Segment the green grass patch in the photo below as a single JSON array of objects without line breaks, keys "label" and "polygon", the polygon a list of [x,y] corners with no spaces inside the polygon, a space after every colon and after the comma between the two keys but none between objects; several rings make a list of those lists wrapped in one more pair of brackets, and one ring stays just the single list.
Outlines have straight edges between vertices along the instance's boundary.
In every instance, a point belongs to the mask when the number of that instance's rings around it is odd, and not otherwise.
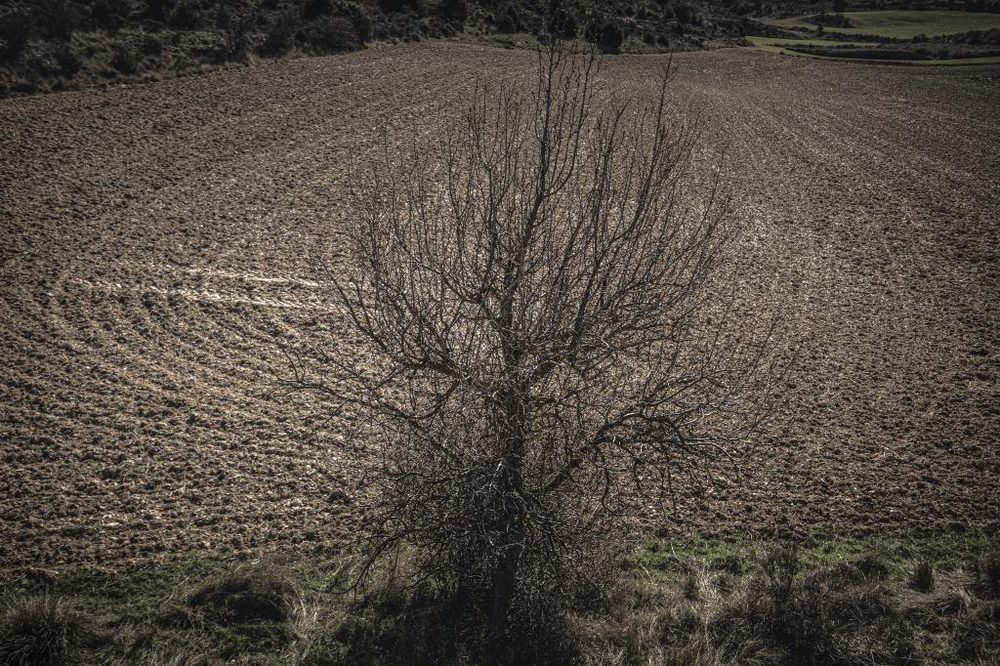
[{"label": "green grass patch", "polygon": [[757,46],[791,47],[814,46],[821,47],[842,46],[861,47],[870,46],[870,43],[860,42],[838,42],[822,39],[797,39],[753,36],[745,37],[752,45]]},{"label": "green grass patch", "polygon": [[[857,537],[842,537],[834,535],[819,535],[798,544],[799,555],[809,564],[829,565],[869,556],[881,558],[890,566],[904,571],[908,562],[924,559],[939,567],[952,568],[964,566],[985,553],[1000,551],[1000,534],[964,532],[914,536],[900,535]],[[710,566],[724,566],[735,558],[757,558],[777,542],[771,539],[712,539],[694,538],[673,541],[653,539],[646,541],[629,561],[636,565],[663,571],[676,571],[684,568],[684,562],[695,560]]]},{"label": "green grass patch", "polygon": [[[871,48],[872,44],[861,42],[843,42],[819,39],[796,39],[752,36],[746,38],[756,50],[781,55],[836,61],[903,65],[938,66],[985,65],[1000,64],[1000,56],[986,56],[930,59],[871,57],[859,57],[850,50]],[[810,53],[800,49],[815,49],[826,48],[825,54]],[[836,54],[838,49],[843,49],[843,55]]]},{"label": "green grass patch", "polygon": [[[884,10],[863,12],[846,12],[842,15],[849,21],[851,28],[829,27],[828,31],[851,35],[871,35],[899,39],[912,39],[920,35],[931,37],[955,34],[976,30],[985,30],[1000,28],[1000,14],[947,11]],[[817,26],[807,20],[816,14],[812,14],[789,18],[765,20],[765,22],[780,28],[816,31]]]}]

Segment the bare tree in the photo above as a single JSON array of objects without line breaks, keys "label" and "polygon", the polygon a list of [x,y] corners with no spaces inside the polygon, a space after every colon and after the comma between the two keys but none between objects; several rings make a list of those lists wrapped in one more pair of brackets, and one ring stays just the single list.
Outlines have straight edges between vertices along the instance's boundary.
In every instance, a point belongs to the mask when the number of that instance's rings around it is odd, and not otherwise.
[{"label": "bare tree", "polygon": [[365,461],[370,478],[377,481],[372,555],[381,554],[406,541],[426,555],[425,568],[482,595],[492,655],[500,655],[512,616],[533,593],[563,593],[581,575],[588,542],[621,522],[636,500],[669,498],[678,477],[704,484],[737,462],[738,449],[760,425],[771,375],[769,333],[751,334],[735,291],[724,286],[725,258],[739,231],[739,221],[716,178],[693,204],[683,191],[696,133],[668,113],[666,72],[657,103],[640,109],[614,103],[595,110],[594,85],[598,60],[553,47],[540,54],[536,89],[525,93],[511,85],[481,86],[453,133],[442,139],[444,159],[436,163],[415,155],[399,167],[390,151],[359,179],[352,196],[348,265],[335,273],[337,301],[352,336],[363,340],[370,353],[359,359],[330,356],[319,377],[298,377],[297,385],[326,391],[366,415],[378,454]]}]

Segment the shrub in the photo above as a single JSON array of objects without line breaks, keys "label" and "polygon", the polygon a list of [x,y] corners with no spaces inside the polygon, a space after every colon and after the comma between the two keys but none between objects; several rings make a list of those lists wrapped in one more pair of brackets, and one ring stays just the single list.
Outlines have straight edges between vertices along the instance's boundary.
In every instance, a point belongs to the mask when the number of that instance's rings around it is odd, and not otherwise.
[{"label": "shrub", "polygon": [[288,9],[274,16],[261,47],[261,52],[268,55],[280,55],[286,52],[292,47],[296,35],[300,28],[301,22],[298,12],[293,9]]},{"label": "shrub", "polygon": [[673,7],[673,14],[680,25],[686,25],[694,22],[694,12],[686,2],[681,2]]},{"label": "shrub", "polygon": [[549,33],[557,37],[564,39],[576,39],[579,28],[576,18],[572,11],[561,5],[551,8],[546,24],[546,28]]},{"label": "shrub", "polygon": [[520,17],[513,5],[507,5],[505,9],[498,18],[497,24],[497,28],[500,33],[511,34],[519,31],[521,27]]},{"label": "shrub", "polygon": [[333,5],[332,0],[306,0],[302,7],[302,16],[307,21],[311,21],[320,17],[330,15],[333,11]]},{"label": "shrub", "polygon": [[17,60],[26,48],[32,29],[31,19],[26,14],[19,12],[13,12],[0,17],[0,62],[13,62]]},{"label": "shrub", "polygon": [[127,0],[92,0],[90,4],[91,10],[91,16],[97,26],[106,30],[114,31],[126,24],[131,17],[132,11],[132,4]]},{"label": "shrub", "polygon": [[342,5],[340,9],[340,13],[348,17],[354,26],[359,40],[363,43],[372,39],[374,32],[374,22],[369,12],[365,7],[353,2],[347,2]]},{"label": "shrub", "polygon": [[44,596],[18,600],[9,606],[0,620],[0,662],[13,666],[35,666],[60,665],[69,662],[86,637],[86,625],[82,617],[69,610],[56,597]]},{"label": "shrub", "polygon": [[154,57],[160,56],[163,52],[164,47],[162,41],[154,35],[150,34],[144,34],[140,42],[140,50],[143,55]]},{"label": "shrub", "polygon": [[360,49],[362,45],[354,25],[349,19],[339,16],[321,18],[306,26],[301,32],[303,41],[314,50],[321,53],[332,53],[352,51]]},{"label": "shrub", "polygon": [[110,62],[111,67],[123,74],[133,74],[137,72],[139,68],[139,59],[135,51],[128,45],[119,41],[114,47],[113,53]]},{"label": "shrub", "polygon": [[196,0],[181,0],[174,8],[169,17],[168,24],[175,29],[186,30],[193,30],[201,27],[202,21]]},{"label": "shrub", "polygon": [[597,34],[596,40],[595,44],[607,53],[617,53],[624,42],[625,35],[622,27],[616,20],[610,19],[602,24]]},{"label": "shrub", "polygon": [[439,6],[439,12],[442,17],[449,20],[464,24],[468,17],[469,8],[467,0],[442,0]]},{"label": "shrub", "polygon": [[175,9],[176,0],[146,0],[145,10],[143,17],[160,23],[166,23]]},{"label": "shrub", "polygon": [[60,74],[67,78],[71,78],[75,77],[82,67],[82,62],[68,44],[60,44],[58,48],[54,51],[54,56],[59,68]]},{"label": "shrub", "polygon": [[248,35],[254,24],[254,17],[251,13],[233,14],[226,11],[221,11],[218,20],[223,31],[227,58],[239,58],[245,55],[248,42]]},{"label": "shrub", "polygon": [[87,17],[89,13],[89,8],[69,0],[36,0],[33,4],[33,10],[35,25],[44,36],[58,40],[68,40],[74,31]]}]

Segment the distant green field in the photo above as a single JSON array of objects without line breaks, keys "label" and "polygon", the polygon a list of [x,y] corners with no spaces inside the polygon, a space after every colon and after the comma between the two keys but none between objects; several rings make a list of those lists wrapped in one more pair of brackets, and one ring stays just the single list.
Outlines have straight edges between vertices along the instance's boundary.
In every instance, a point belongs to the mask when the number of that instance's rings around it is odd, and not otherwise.
[{"label": "distant green field", "polygon": [[826,47],[833,46],[863,46],[870,45],[863,42],[844,42],[819,39],[795,39],[768,37],[749,36],[745,39],[755,46],[760,47],[769,46],[778,47],[815,46],[822,46]]},{"label": "distant green field", "polygon": [[752,36],[745,38],[758,50],[785,55],[828,60],[839,60],[853,62],[864,62],[888,64],[908,64],[926,66],[944,66],[1000,64],[1000,56],[942,59],[937,60],[881,59],[865,59],[849,57],[836,57],[815,55],[796,51],[795,47],[803,47],[816,46],[822,47],[839,46],[847,47],[852,46],[863,47],[867,44],[860,42],[836,42],[818,39],[790,39]]},{"label": "distant green field", "polygon": [[[900,39],[911,39],[922,34],[932,37],[960,33],[975,30],[986,30],[1000,27],[1000,14],[947,11],[886,10],[865,12],[846,12],[842,15],[848,19],[852,27],[848,28],[830,27],[828,31],[846,34],[867,35],[875,35]],[[807,29],[815,32],[817,26],[804,20],[812,14],[784,19],[767,20],[766,23],[788,29]]]}]

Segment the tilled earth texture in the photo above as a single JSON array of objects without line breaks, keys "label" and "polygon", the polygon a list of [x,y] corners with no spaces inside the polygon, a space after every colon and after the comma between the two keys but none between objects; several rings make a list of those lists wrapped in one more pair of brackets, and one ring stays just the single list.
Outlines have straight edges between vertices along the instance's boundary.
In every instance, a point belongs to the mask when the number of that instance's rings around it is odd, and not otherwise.
[{"label": "tilled earth texture", "polygon": [[[452,123],[478,81],[534,77],[533,53],[437,43],[376,49],[341,57],[295,60],[130,88],[3,100],[0,113],[0,564],[13,566],[127,562],[181,552],[307,548],[348,538],[364,523],[355,505],[360,484],[344,461],[365,443],[353,441],[315,395],[284,396],[274,388],[291,370],[284,349],[324,340],[329,353],[360,353],[330,314],[329,268],[341,256],[344,194],[353,166],[379,154],[383,125],[395,136],[428,143]],[[695,169],[723,161],[750,226],[747,245],[767,283],[760,292],[781,304],[797,365],[781,385],[781,408],[746,486],[681,495],[675,508],[644,517],[666,531],[722,534],[783,528],[798,533],[995,529],[1000,512],[1000,368],[1000,238],[1000,69],[869,66],[784,58],[740,49],[676,56],[671,96],[681,113],[698,114],[703,131]],[[650,98],[664,58],[610,57],[601,70],[597,100]]]}]

